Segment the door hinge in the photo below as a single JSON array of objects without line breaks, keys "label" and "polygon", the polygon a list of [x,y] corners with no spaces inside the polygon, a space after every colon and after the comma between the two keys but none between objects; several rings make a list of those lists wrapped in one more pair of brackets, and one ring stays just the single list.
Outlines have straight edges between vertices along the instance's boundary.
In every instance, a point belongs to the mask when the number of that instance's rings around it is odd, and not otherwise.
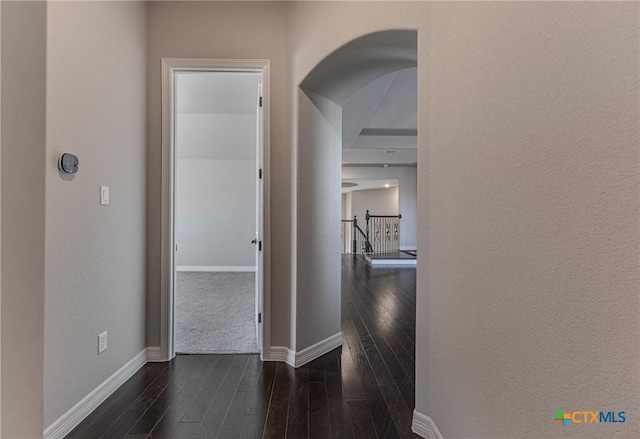
[{"label": "door hinge", "polygon": [[259,169],[259,174],[258,172],[259,176],[259,179],[262,179],[263,171],[262,169]]},{"label": "door hinge", "polygon": [[263,97],[259,97],[259,107],[263,107]]},{"label": "door hinge", "polygon": [[262,315],[260,312],[258,315],[258,323],[262,323]]},{"label": "door hinge", "polygon": [[176,253],[178,251],[178,247],[176,243],[175,248]]},{"label": "door hinge", "polygon": [[259,241],[258,248],[259,251],[262,251],[262,241]]}]

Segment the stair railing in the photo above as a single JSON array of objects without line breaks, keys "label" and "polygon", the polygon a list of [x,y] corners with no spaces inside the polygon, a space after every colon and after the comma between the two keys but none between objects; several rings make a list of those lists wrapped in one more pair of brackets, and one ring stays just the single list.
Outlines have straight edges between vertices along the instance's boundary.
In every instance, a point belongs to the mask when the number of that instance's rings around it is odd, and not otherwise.
[{"label": "stair railing", "polygon": [[341,220],[342,227],[341,230],[342,245],[341,246],[342,254],[363,254],[371,252],[371,246],[365,234],[358,223],[357,217],[354,215],[353,220],[345,219]]},{"label": "stair railing", "polygon": [[369,252],[374,254],[395,252],[399,251],[400,222],[402,217],[401,215],[371,215],[367,209],[366,214],[366,240],[369,246]]}]

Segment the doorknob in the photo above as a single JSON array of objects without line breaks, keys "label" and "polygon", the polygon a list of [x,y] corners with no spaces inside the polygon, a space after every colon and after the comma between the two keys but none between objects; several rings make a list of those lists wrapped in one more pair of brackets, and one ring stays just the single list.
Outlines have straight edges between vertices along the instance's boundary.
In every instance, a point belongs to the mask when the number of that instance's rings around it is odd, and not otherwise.
[{"label": "doorknob", "polygon": [[253,244],[257,244],[258,242],[258,240],[256,239],[254,239],[250,242]]}]

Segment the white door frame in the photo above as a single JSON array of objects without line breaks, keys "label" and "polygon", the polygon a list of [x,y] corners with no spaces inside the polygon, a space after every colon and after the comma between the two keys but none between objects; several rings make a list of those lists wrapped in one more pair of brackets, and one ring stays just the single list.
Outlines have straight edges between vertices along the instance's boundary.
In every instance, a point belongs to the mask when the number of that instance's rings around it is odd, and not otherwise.
[{"label": "white door frame", "polygon": [[175,214],[174,210],[175,196],[175,111],[175,72],[199,71],[255,72],[262,74],[263,107],[262,154],[258,154],[257,160],[262,171],[262,190],[263,206],[262,221],[257,221],[258,233],[262,241],[262,267],[257,267],[257,273],[262,279],[256,279],[257,283],[262,285],[262,346],[259,346],[262,360],[269,351],[270,341],[270,257],[270,176],[268,171],[270,167],[270,137],[269,60],[242,60],[191,58],[162,58],[162,192],[161,283],[160,354],[158,360],[163,361],[171,360],[175,356],[174,333],[175,250]]}]

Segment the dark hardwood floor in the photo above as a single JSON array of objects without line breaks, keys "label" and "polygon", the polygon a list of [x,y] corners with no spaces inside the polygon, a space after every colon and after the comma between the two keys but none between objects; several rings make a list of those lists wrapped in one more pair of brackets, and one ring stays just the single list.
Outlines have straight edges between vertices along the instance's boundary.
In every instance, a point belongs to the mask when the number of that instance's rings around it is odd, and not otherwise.
[{"label": "dark hardwood floor", "polygon": [[415,268],[369,268],[361,258],[345,256],[342,262],[342,314],[343,346],[296,370],[282,363],[260,362],[258,355],[179,355],[169,363],[148,363],[82,422],[67,438],[295,438],[398,438],[417,437],[411,431],[412,413],[414,406],[415,300]]}]

